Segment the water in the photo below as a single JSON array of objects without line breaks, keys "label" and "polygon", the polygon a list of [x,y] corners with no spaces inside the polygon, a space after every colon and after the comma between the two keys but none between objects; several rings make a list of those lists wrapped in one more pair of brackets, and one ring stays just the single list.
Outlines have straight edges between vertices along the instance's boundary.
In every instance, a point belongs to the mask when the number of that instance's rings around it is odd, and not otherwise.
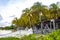
[{"label": "water", "polygon": [[10,30],[0,30],[0,35],[2,35],[7,34],[13,32]]},{"label": "water", "polygon": [[20,38],[22,36],[26,35],[33,34],[32,28],[31,28],[27,30],[20,30],[13,32],[10,30],[0,30],[0,38],[5,37],[16,37]]}]

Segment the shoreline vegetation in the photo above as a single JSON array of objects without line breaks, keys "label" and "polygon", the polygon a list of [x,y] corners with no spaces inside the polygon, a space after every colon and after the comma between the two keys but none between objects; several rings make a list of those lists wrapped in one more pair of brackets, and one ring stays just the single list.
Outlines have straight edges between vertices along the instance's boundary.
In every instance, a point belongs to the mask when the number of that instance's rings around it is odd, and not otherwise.
[{"label": "shoreline vegetation", "polygon": [[17,27],[13,26],[7,26],[3,27],[0,27],[0,30],[13,30]]}]

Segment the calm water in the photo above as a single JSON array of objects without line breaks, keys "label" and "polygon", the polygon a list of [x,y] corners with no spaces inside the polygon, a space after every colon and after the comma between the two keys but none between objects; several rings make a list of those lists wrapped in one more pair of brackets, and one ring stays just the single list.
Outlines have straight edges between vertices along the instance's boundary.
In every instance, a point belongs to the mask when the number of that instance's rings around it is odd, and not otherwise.
[{"label": "calm water", "polygon": [[13,32],[10,30],[0,30],[0,35],[7,34]]}]

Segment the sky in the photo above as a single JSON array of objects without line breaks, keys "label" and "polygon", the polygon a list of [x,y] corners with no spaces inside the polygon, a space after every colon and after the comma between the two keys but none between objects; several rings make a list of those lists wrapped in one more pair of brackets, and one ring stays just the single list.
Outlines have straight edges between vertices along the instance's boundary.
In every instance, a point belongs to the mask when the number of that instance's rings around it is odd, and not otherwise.
[{"label": "sky", "polygon": [[26,8],[30,8],[34,3],[35,2],[40,2],[45,5],[49,5],[53,3],[60,2],[59,0],[0,0],[0,26],[6,26],[11,24],[12,20],[16,17],[20,18],[22,13],[22,10]]}]

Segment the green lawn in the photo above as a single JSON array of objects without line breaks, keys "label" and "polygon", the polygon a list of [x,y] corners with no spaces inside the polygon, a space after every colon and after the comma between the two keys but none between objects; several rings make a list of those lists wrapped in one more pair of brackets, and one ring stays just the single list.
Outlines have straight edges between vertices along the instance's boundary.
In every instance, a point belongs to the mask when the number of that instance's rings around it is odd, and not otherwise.
[{"label": "green lawn", "polygon": [[5,38],[0,38],[0,40],[19,40],[19,38],[12,37],[9,37]]}]

